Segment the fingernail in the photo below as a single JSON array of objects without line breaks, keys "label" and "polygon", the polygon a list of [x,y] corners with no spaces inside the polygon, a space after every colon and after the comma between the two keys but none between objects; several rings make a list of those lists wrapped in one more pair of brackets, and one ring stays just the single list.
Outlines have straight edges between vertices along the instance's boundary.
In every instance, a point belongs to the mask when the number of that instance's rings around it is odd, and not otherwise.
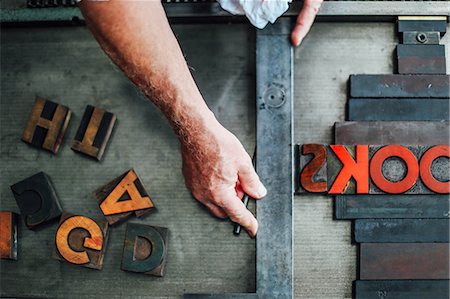
[{"label": "fingernail", "polygon": [[259,197],[263,197],[266,196],[267,192],[267,190],[262,183],[260,185],[259,183],[258,192]]}]

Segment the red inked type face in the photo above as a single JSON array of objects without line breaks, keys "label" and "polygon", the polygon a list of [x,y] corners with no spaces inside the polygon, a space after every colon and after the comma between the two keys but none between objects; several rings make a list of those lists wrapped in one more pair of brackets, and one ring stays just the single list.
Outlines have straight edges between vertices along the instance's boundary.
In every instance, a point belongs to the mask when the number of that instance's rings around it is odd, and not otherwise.
[{"label": "red inked type face", "polygon": [[[377,194],[381,193],[398,194],[406,193],[423,194],[437,193],[444,194],[450,193],[450,181],[438,175],[439,170],[447,167],[442,157],[450,158],[450,145],[439,145],[431,146],[424,151],[423,147],[415,146],[389,145],[383,146],[357,145],[329,145],[329,151],[333,153],[340,162],[340,168],[336,170],[336,162],[330,161],[330,154],[327,155],[327,145],[304,144],[300,155],[313,155],[312,159],[307,163],[302,162],[298,171],[300,175],[299,180],[303,191],[314,193],[343,194]],[[405,163],[405,175],[397,181],[390,180],[383,172],[383,165],[386,160],[393,157],[399,158]],[[327,166],[328,175],[317,176],[318,172]],[[369,187],[369,178],[379,190]],[[356,184],[356,188],[349,188],[352,179]],[[369,160],[369,151],[375,151]],[[334,182],[328,181],[335,176]],[[351,152],[355,151],[354,158]]]}]

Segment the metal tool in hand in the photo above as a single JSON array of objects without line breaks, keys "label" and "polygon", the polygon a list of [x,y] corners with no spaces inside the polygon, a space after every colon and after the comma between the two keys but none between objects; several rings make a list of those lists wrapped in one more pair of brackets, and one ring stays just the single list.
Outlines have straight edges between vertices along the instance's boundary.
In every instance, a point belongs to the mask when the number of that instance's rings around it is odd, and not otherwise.
[{"label": "metal tool in hand", "polygon": [[[241,229],[241,225],[235,222],[233,232],[236,236],[240,235]],[[250,199],[251,198],[248,194],[244,193],[244,195],[242,199],[244,205],[247,207]],[[256,149],[255,149],[252,160],[253,167],[256,169],[255,165],[256,163]]]}]

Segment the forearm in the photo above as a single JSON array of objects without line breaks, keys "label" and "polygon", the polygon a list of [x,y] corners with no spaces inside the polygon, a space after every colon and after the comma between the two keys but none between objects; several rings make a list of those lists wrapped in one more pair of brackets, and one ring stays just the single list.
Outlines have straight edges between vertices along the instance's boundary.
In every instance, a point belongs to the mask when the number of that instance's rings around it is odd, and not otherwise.
[{"label": "forearm", "polygon": [[153,103],[162,110],[177,133],[183,140],[189,143],[193,142],[192,134],[218,125],[214,116],[205,103],[196,85],[187,65],[177,41],[171,29],[160,1],[112,1],[104,2],[84,0],[80,4],[80,8],[90,29],[104,50],[110,57]]}]

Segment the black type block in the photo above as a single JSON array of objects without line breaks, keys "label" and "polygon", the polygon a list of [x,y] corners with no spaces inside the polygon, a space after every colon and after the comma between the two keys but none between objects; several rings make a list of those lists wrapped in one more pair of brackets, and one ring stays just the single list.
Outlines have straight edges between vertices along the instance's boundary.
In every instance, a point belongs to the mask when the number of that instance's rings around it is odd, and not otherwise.
[{"label": "black type block", "polygon": [[399,44],[397,47],[398,74],[446,74],[445,45],[409,45]]},{"label": "black type block", "polygon": [[51,178],[42,171],[11,186],[11,189],[18,205],[27,228],[32,229],[40,225],[53,219],[57,218],[61,215],[62,211],[55,189],[50,179]]},{"label": "black type block", "polygon": [[359,243],[435,243],[449,242],[449,219],[357,219],[355,222],[354,231],[355,241]]},{"label": "black type block", "polygon": [[335,144],[370,144],[374,145],[381,144],[429,145],[448,144],[448,139],[450,135],[449,121],[406,121],[402,122],[394,121],[358,121],[350,122],[339,122],[335,123]]},{"label": "black type block", "polygon": [[449,280],[355,280],[355,299],[382,299],[387,298],[404,299],[449,299]]},{"label": "black type block", "polygon": [[425,19],[426,17],[422,19],[415,19],[415,17],[410,18],[406,17],[401,17],[398,21],[398,32],[403,33],[401,32],[414,31],[431,31],[440,32],[442,37],[444,35],[447,29],[447,21],[444,16],[438,20]]},{"label": "black type block", "polygon": [[429,121],[450,120],[450,99],[427,99],[413,98],[395,99],[381,98],[377,99],[363,98],[351,98],[348,102],[348,120],[351,121]]},{"label": "black type block", "polygon": [[356,98],[450,98],[450,75],[350,75],[350,96]]},{"label": "black type block", "polygon": [[381,218],[429,218],[448,219],[449,215],[449,204],[450,200],[448,195],[358,195],[348,195],[346,196],[336,196],[335,201],[335,219],[342,219]]}]

